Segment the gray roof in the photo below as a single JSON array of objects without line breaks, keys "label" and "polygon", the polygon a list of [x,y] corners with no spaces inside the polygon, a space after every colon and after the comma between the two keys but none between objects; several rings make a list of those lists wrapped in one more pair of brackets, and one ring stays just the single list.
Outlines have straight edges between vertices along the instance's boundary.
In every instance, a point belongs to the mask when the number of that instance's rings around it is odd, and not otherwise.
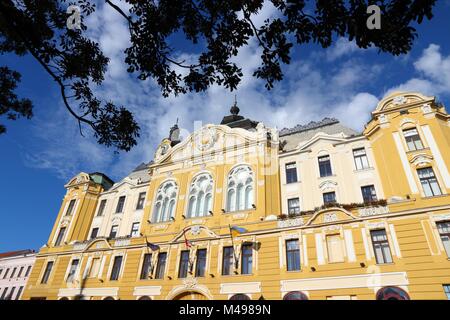
[{"label": "gray roof", "polygon": [[324,118],[323,120],[316,122],[312,121],[305,125],[297,125],[292,128],[285,128],[280,131],[279,135],[281,141],[285,143],[283,150],[286,151],[290,151],[296,148],[300,142],[309,140],[313,137],[318,133],[321,132],[332,135],[342,133],[347,137],[357,136],[360,135],[358,132],[343,125],[335,118]]}]

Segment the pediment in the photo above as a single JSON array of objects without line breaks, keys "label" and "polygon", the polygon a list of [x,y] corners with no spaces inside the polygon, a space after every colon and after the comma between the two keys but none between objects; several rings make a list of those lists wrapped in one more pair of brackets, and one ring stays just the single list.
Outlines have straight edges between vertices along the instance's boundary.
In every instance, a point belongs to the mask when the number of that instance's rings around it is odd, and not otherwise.
[{"label": "pediment", "polygon": [[90,175],[84,172],[81,172],[78,174],[69,181],[65,186],[66,188],[69,187],[84,183],[89,182],[90,180]]},{"label": "pediment", "polygon": [[187,138],[173,147],[167,144],[171,142],[166,139],[161,142],[155,155],[155,162],[151,167],[168,162],[176,162],[197,157],[201,157],[208,154],[222,154],[223,150],[238,145],[238,146],[265,140],[270,132],[272,139],[277,139],[277,134],[273,129],[267,128],[261,123],[257,126],[256,131],[251,131],[240,128],[231,128],[225,125],[218,125],[208,124],[190,134]]},{"label": "pediment", "polygon": [[299,149],[301,150],[305,150],[310,148],[315,145],[325,142],[329,144],[332,144],[345,141],[346,139],[345,135],[342,132],[339,136],[335,135],[331,135],[321,132],[319,132],[310,139],[306,141],[299,143]]},{"label": "pediment", "polygon": [[378,104],[374,112],[372,113],[378,113],[390,110],[391,109],[396,109],[403,106],[407,106],[417,104],[421,104],[430,102],[434,100],[434,97],[426,96],[416,92],[393,92],[381,100]]},{"label": "pediment", "polygon": [[329,208],[321,210],[315,213],[311,219],[304,225],[310,226],[314,225],[318,225],[332,223],[337,223],[356,219],[356,217],[346,210],[342,208],[336,208]]},{"label": "pediment", "polygon": [[186,238],[190,241],[191,241],[195,242],[196,239],[215,238],[220,238],[220,236],[206,226],[202,225],[197,224],[193,225],[192,225],[185,228],[176,235],[171,241],[174,242],[184,241],[184,234],[186,231]]}]

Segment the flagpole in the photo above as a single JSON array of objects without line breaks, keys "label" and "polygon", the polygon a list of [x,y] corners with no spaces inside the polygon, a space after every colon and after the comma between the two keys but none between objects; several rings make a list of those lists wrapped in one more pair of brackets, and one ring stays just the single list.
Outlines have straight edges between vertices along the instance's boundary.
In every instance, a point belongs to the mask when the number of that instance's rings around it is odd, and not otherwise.
[{"label": "flagpole", "polygon": [[233,237],[230,223],[229,225],[229,229],[232,243],[233,251],[233,256],[235,261],[234,262],[234,267],[236,267],[236,264],[238,260],[236,255],[236,251],[235,249]]}]

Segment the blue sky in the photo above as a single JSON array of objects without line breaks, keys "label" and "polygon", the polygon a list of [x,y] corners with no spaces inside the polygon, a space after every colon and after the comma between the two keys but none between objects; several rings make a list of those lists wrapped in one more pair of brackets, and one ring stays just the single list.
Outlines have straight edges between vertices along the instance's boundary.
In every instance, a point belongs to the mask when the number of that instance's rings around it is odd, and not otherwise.
[{"label": "blue sky", "polygon": [[[64,184],[79,172],[102,171],[116,181],[122,178],[141,162],[150,160],[159,141],[168,134],[169,127],[178,119],[184,137],[201,123],[218,123],[228,111],[235,94],[214,86],[207,93],[163,98],[152,80],[140,81],[126,73],[122,52],[127,46],[127,29],[122,20],[107,8],[100,8],[88,21],[88,35],[100,42],[102,50],[112,59],[103,86],[96,89],[98,95],[125,105],[133,111],[142,129],[138,146],[128,153],[114,154],[113,150],[97,145],[86,131],[86,138],[79,135],[77,125],[64,109],[56,87],[38,64],[29,57],[1,56],[0,65],[7,64],[23,74],[19,94],[31,98],[35,105],[33,119],[12,122],[1,119],[9,131],[0,137],[0,172],[3,182],[0,186],[0,252],[27,248],[38,249],[46,242],[65,193]],[[450,0],[440,0],[435,10],[435,18],[418,26],[419,36],[411,53],[398,57],[379,53],[374,49],[362,50],[342,38],[326,51],[315,45],[296,47],[291,65],[284,66],[285,79],[268,92],[261,82],[250,75],[259,64],[259,52],[254,41],[235,58],[244,70],[244,78],[237,93],[241,114],[281,129],[332,115],[354,129],[361,131],[377,102],[387,93],[394,90],[417,90],[429,95],[435,95],[446,105],[450,105],[450,44],[448,40],[450,29]],[[180,45],[179,41],[177,58],[189,61],[197,57],[190,46]],[[272,8],[266,8],[256,20],[257,24],[274,14]]]}]

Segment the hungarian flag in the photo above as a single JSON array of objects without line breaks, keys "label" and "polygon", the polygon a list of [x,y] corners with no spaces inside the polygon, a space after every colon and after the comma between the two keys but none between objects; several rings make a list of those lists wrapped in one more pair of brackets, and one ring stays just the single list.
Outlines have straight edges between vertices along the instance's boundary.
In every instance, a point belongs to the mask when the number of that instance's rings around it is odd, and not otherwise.
[{"label": "hungarian flag", "polygon": [[192,243],[187,239],[186,234],[186,228],[183,233],[185,241],[185,244],[187,248],[188,248],[192,247]]}]

